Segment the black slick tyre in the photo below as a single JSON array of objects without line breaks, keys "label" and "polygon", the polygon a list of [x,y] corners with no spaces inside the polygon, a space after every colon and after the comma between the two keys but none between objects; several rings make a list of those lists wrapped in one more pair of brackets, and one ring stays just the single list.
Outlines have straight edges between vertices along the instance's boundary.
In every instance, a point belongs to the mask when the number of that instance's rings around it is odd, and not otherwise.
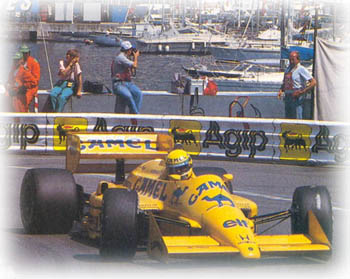
[{"label": "black slick tyre", "polygon": [[194,172],[197,176],[207,174],[214,174],[220,176],[221,176],[227,173],[228,172],[224,169],[219,167],[209,167],[203,166],[205,167],[193,167],[193,170]]},{"label": "black slick tyre", "polygon": [[42,168],[32,169],[27,170],[22,181],[20,196],[20,208],[22,223],[26,233],[33,234],[42,234],[46,233],[51,234],[68,233],[72,226],[74,219],[77,217],[79,209],[79,194],[72,173],[64,169]]},{"label": "black slick tyre", "polygon": [[107,189],[104,193],[103,199],[102,222],[102,231],[100,247],[100,255],[105,259],[128,260],[132,259],[136,253],[137,245],[137,213],[138,197],[136,192],[125,189]]},{"label": "black slick tyre", "polygon": [[332,242],[333,236],[333,220],[332,207],[330,195],[326,187],[324,186],[303,186],[296,188],[296,189],[293,195],[292,205],[291,212],[292,212],[291,225],[292,234],[309,234],[308,221],[308,211],[312,210],[326,235],[329,241]]}]

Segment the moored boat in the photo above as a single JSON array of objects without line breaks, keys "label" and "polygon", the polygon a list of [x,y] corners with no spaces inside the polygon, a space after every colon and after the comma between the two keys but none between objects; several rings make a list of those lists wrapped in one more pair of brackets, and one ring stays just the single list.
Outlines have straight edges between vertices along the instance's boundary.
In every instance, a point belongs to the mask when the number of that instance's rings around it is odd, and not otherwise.
[{"label": "moored boat", "polygon": [[120,47],[120,43],[121,41],[118,37],[109,35],[94,35],[96,36],[91,36],[90,39],[96,44],[103,47]]},{"label": "moored boat", "polygon": [[212,55],[217,61],[241,61],[257,59],[276,59],[280,58],[280,46],[269,46],[267,45],[263,47],[255,47],[223,46],[210,46],[209,51]]},{"label": "moored boat", "polygon": [[203,76],[212,77],[217,77],[236,78],[242,76],[242,72],[232,70],[228,71],[220,70],[209,70],[204,68],[188,67],[184,67],[183,65],[183,68],[190,76],[195,77]]}]

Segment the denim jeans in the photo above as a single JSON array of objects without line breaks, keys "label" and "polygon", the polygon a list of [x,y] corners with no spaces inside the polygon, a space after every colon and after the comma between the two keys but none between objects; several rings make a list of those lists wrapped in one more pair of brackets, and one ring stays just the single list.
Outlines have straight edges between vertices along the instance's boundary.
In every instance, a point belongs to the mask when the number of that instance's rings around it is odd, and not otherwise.
[{"label": "denim jeans", "polygon": [[301,96],[296,99],[292,97],[292,94],[286,94],[285,99],[285,118],[290,119],[303,119],[303,112],[304,96]]},{"label": "denim jeans", "polygon": [[63,112],[65,104],[66,104],[69,98],[73,95],[74,91],[74,84],[70,87],[66,87],[68,82],[69,81],[65,81],[61,83],[63,84],[57,85],[51,90],[50,95],[51,102],[53,110],[56,112]]},{"label": "denim jeans", "polygon": [[141,106],[142,100],[142,92],[134,83],[130,82],[127,82],[123,81],[125,82],[114,82],[113,85],[113,93],[122,97],[128,106],[131,114],[139,114]]}]

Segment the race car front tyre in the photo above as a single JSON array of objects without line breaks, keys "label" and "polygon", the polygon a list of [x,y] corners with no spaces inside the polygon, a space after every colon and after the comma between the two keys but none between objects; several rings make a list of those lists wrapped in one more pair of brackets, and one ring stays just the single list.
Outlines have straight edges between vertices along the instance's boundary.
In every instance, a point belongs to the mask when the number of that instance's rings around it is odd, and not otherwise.
[{"label": "race car front tyre", "polygon": [[332,207],[330,195],[326,187],[324,186],[300,186],[294,191],[291,212],[292,212],[291,223],[292,234],[308,234],[309,230],[308,217],[308,211],[312,210],[326,235],[329,241],[332,242],[333,234],[333,220]]},{"label": "race car front tyre", "polygon": [[108,259],[129,260],[133,258],[136,252],[137,246],[137,213],[138,197],[136,192],[125,189],[108,189],[104,192],[103,201],[102,224],[102,231],[100,247],[100,254],[103,258]]},{"label": "race car front tyre", "polygon": [[68,233],[72,226],[74,220],[77,216],[79,211],[79,194],[72,173],[64,169],[41,168],[27,170],[22,181],[20,196],[20,209],[22,222],[26,233],[31,234],[43,234],[47,233],[51,234]]}]

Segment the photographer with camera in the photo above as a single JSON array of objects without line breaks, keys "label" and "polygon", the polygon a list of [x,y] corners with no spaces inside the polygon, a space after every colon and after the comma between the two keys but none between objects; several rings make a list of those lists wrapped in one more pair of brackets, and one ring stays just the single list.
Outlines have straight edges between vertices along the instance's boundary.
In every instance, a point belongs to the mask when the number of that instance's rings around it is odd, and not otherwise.
[{"label": "photographer with camera", "polygon": [[66,54],[66,60],[59,60],[59,71],[58,73],[59,79],[54,86],[50,93],[50,99],[52,106],[53,112],[63,112],[65,105],[69,99],[74,93],[79,99],[82,95],[81,91],[82,87],[82,71],[79,63],[80,59],[80,53],[75,49],[69,49]]},{"label": "photographer with camera", "polygon": [[[135,70],[138,65],[138,61],[139,51],[133,48],[131,43],[128,41],[122,41],[120,52],[114,59],[111,66],[111,73],[113,88],[113,93],[121,98],[119,99],[127,104],[129,108],[130,113],[135,114],[139,113],[142,101],[142,91],[133,83],[131,79]],[[133,56],[133,60],[129,59]]]}]

